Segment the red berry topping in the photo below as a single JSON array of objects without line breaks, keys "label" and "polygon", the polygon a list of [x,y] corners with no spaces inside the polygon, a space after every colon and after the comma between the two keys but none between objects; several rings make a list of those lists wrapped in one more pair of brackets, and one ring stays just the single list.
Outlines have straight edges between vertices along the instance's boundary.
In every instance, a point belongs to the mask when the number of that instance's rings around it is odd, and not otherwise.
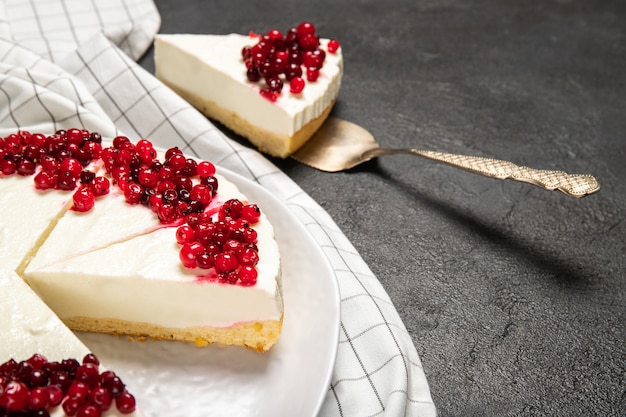
[{"label": "red berry topping", "polygon": [[53,407],[59,405],[63,399],[63,392],[60,386],[58,385],[52,384],[48,386],[47,385],[47,390],[49,398],[49,403],[50,407]]},{"label": "red berry topping", "polygon": [[29,403],[30,391],[28,387],[25,383],[18,381],[10,381],[4,388],[2,395],[0,398],[0,406],[10,412],[15,412],[25,410]]},{"label": "red berry topping", "polygon": [[339,49],[340,47],[340,42],[334,39],[330,39],[327,46],[328,52],[335,54]]},{"label": "red berry topping", "polygon": [[63,411],[69,416],[75,416],[81,404],[80,400],[76,398],[69,398],[63,402],[62,405]]},{"label": "red berry topping", "polygon": [[[242,48],[241,54],[246,70],[247,79],[252,83],[263,82],[259,87],[259,94],[273,103],[279,99],[285,81],[290,81],[290,93],[297,94],[301,92],[305,86],[302,80],[292,83],[291,81],[297,77],[301,77],[305,69],[312,68],[318,70],[307,75],[308,81],[316,81],[319,75],[319,71],[323,66],[326,52],[320,48],[320,41],[314,25],[309,22],[302,22],[296,27],[290,28],[284,36],[278,29],[272,29],[264,36],[255,35],[251,36],[257,40],[256,44]],[[339,47],[338,41],[329,41],[328,51],[335,54]]]},{"label": "red berry topping", "polygon": [[82,165],[77,159],[68,157],[61,161],[60,167],[60,171],[61,175],[69,176],[75,179],[78,179],[82,170]]},{"label": "red berry topping", "polygon": [[97,386],[97,387],[93,389],[90,393],[89,398],[89,402],[97,406],[104,411],[108,410],[112,406],[113,397],[108,390],[101,386]]},{"label": "red berry topping", "polygon": [[97,197],[105,195],[109,193],[110,185],[110,181],[105,177],[99,176],[94,178],[94,179],[89,185],[90,188],[93,194]]},{"label": "red berry topping", "polygon": [[258,273],[254,267],[249,265],[246,265],[239,269],[237,274],[239,279],[244,286],[250,286],[255,284],[257,280]]},{"label": "red berry topping", "polygon": [[118,411],[123,414],[129,414],[135,411],[136,406],[136,402],[134,396],[126,391],[124,391],[121,395],[117,396],[115,400]]},{"label": "red berry topping", "polygon": [[57,183],[57,177],[49,172],[42,169],[34,178],[35,188],[42,190],[50,189],[55,187]]},{"label": "red berry topping", "polygon": [[210,162],[206,161],[203,161],[198,164],[197,171],[198,175],[202,178],[204,178],[215,175],[216,170],[214,165]]},{"label": "red berry topping", "polygon": [[[177,147],[167,149],[163,161],[159,160],[151,141],[142,138],[135,145],[125,135],[113,138],[113,146],[102,148],[102,137],[97,133],[75,128],[56,132],[48,136],[21,131],[0,139],[0,171],[4,175],[33,175],[35,188],[42,190],[54,189],[73,192],[73,211],[84,212],[91,210],[99,197],[109,194],[111,185],[117,186],[129,204],[143,204],[155,213],[160,222],[177,225],[176,240],[181,246],[180,257],[184,267],[209,269],[214,268],[221,282],[248,285],[251,281],[244,271],[241,279],[237,273],[245,266],[254,267],[259,260],[256,245],[257,233],[251,226],[259,220],[260,212],[256,206],[245,204],[238,200],[230,200],[218,208],[213,207],[219,184],[212,162],[187,159]],[[297,52],[297,30],[293,28],[284,36],[275,30],[259,38],[259,44],[242,51],[242,56],[254,58],[273,50],[277,59],[270,63],[264,61],[264,70],[271,71],[266,80],[268,87],[265,91],[271,100],[277,99],[286,75],[282,72],[289,68],[297,68],[301,73],[302,51]],[[64,361],[59,367],[60,371],[48,375],[38,369],[54,365],[33,358],[27,363],[29,379],[24,381],[28,387],[43,386],[46,380],[65,391],[78,389],[76,383],[86,384],[90,389],[97,385],[97,363],[94,357],[85,357],[82,364],[75,361]],[[101,385],[109,390],[114,397],[123,391],[123,385],[112,390],[107,387],[112,383],[103,381]],[[51,403],[59,404],[58,392],[52,387],[49,393]],[[309,52],[309,64],[322,57],[323,52]],[[67,407],[75,414],[81,404],[68,403]],[[294,77],[289,87],[298,83],[298,79]],[[41,403],[41,397],[34,397],[35,404]],[[97,171],[102,167],[106,172],[101,174]],[[217,219],[212,219],[209,213],[216,214]]]},{"label": "red berry topping", "polygon": [[224,273],[233,271],[237,268],[238,264],[237,257],[232,253],[228,252],[226,253],[222,253],[216,256],[215,261],[215,268],[218,273]]},{"label": "red berry topping", "polygon": [[78,212],[86,212],[92,209],[95,204],[95,196],[93,192],[90,187],[84,186],[76,191],[73,196],[73,205],[72,209]]},{"label": "red berry topping", "polygon": [[280,95],[276,92],[271,91],[268,89],[261,89],[260,92],[261,96],[270,101],[271,102],[276,102],[279,96]]},{"label": "red berry topping", "polygon": [[306,75],[307,81],[314,82],[319,78],[319,69],[311,67],[312,68],[307,68]]},{"label": "red berry topping", "polygon": [[254,223],[258,222],[261,214],[259,207],[255,204],[247,204],[241,208],[240,217],[244,220],[250,223]]},{"label": "red berry topping", "polygon": [[302,37],[309,35],[315,35],[316,30],[314,25],[310,22],[304,21],[299,24],[296,29],[296,33],[299,38]]},{"label": "red berry topping", "polygon": [[195,239],[195,233],[193,228],[188,225],[183,225],[178,228],[176,232],[176,238],[178,243],[181,244],[190,243],[194,241]]},{"label": "red berry topping", "polygon": [[166,162],[171,169],[176,172],[182,170],[186,165],[186,158],[181,154],[177,153],[173,155]]},{"label": "red berry topping", "polygon": [[44,356],[36,354],[19,363],[12,359],[0,365],[0,416],[49,416],[53,408],[60,406],[66,416],[98,417],[111,407],[114,399],[119,413],[128,414],[135,410],[135,399],[126,389],[120,378],[113,371],[106,371],[100,374],[98,370],[99,359],[91,353],[84,357],[81,365],[76,359],[66,359],[59,362],[48,362]]},{"label": "red berry topping", "polygon": [[189,243],[185,243],[181,248],[179,254],[180,259],[183,265],[188,268],[194,268],[198,265],[196,260],[199,255],[204,252],[204,247],[200,243],[196,242],[191,242]]},{"label": "red berry topping", "polygon": [[76,380],[85,384],[90,387],[94,387],[98,384],[100,373],[99,375],[98,365],[91,363],[85,363],[77,368],[75,376]]},{"label": "red berry topping", "polygon": [[139,204],[143,190],[140,184],[134,183],[129,183],[126,187],[124,191],[124,195],[126,200],[129,204]]},{"label": "red berry topping", "polygon": [[16,163],[16,170],[17,174],[23,176],[27,176],[31,175],[35,172],[36,166],[36,164],[32,161],[24,159],[23,159]]},{"label": "red berry topping", "polygon": [[48,389],[44,387],[39,386],[32,389],[30,393],[29,402],[28,407],[32,410],[44,410],[49,406],[50,400]]},{"label": "red berry topping", "polygon": [[294,94],[298,94],[302,92],[305,86],[305,82],[300,76],[296,76],[291,79],[290,84],[290,92]]}]

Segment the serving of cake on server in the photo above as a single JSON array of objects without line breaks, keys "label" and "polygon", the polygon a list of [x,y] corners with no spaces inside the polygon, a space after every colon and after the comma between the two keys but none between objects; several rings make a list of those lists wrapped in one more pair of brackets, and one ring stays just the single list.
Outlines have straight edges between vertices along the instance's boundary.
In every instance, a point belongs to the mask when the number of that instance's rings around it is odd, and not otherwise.
[{"label": "serving of cake on server", "polygon": [[160,34],[155,37],[155,73],[158,78],[210,118],[216,120],[248,140],[263,152],[276,157],[285,158],[295,152],[317,131],[329,114],[339,93],[343,71],[342,50],[337,40],[319,38],[314,24],[303,22],[284,33],[274,29],[263,35],[251,33],[247,35],[233,34],[224,35]]}]

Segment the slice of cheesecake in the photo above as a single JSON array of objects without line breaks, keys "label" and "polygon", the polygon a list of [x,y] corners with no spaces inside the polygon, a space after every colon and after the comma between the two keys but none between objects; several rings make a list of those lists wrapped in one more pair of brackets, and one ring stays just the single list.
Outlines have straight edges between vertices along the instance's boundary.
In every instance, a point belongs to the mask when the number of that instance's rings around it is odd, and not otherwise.
[{"label": "slice of cheesecake", "polygon": [[246,138],[263,152],[279,157],[284,158],[295,152],[315,133],[330,113],[339,92],[343,70],[341,49],[336,41],[320,39],[309,28],[306,38],[311,44],[303,47],[298,43],[298,30],[305,31],[301,26],[293,28],[284,36],[277,31],[271,31],[266,35],[199,35],[185,34],[157,35],[155,41],[155,71],[158,78],[210,118],[214,119]]},{"label": "slice of cheesecake", "polygon": [[[258,261],[255,267],[258,274],[255,285],[243,285],[227,283],[218,278],[214,268],[205,269],[184,267],[179,258],[180,248],[177,242],[177,225],[155,226],[154,216],[146,207],[129,205],[121,198],[107,198],[88,213],[66,212],[49,236],[38,249],[24,271],[23,277],[40,296],[70,328],[76,330],[191,342],[200,346],[212,343],[242,346],[264,352],[277,342],[282,329],[283,309],[280,278],[280,257],[272,226],[263,213],[254,228],[257,235]],[[219,175],[219,193],[214,197],[216,208],[231,199],[246,200],[235,185]],[[63,238],[75,241],[67,248],[61,247]],[[152,218],[152,222],[144,221],[144,213]]]}]

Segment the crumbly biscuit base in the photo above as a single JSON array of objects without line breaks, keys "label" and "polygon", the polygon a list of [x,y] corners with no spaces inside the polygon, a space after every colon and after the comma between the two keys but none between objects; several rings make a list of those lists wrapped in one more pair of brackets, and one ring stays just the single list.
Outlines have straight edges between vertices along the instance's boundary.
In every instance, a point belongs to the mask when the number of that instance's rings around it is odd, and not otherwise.
[{"label": "crumbly biscuit base", "polygon": [[238,134],[246,138],[262,152],[281,158],[286,158],[295,152],[306,143],[320,127],[330,113],[335,102],[334,98],[323,112],[316,118],[310,121],[292,136],[278,134],[261,128],[248,122],[235,113],[220,106],[213,101],[204,99],[196,94],[162,80],[167,85],[178,94],[208,117],[218,121]]},{"label": "crumbly biscuit base", "polygon": [[140,338],[149,338],[157,340],[173,340],[193,343],[197,346],[205,346],[215,343],[226,345],[242,346],[246,348],[262,352],[269,350],[278,340],[282,329],[282,320],[269,320],[238,324],[226,328],[204,327],[171,328],[145,323],[131,322],[117,319],[77,317],[62,319],[71,330],[118,335],[126,335]]}]

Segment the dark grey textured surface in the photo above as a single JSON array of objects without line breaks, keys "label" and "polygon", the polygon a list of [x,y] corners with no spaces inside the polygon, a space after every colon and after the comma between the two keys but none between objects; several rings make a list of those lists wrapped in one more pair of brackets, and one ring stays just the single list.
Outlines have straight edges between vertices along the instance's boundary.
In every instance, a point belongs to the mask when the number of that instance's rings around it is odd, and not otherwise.
[{"label": "dark grey textured surface", "polygon": [[[333,114],[368,127],[384,146],[413,147],[501,158],[533,167],[594,174],[602,184],[601,193],[579,200],[516,182],[489,179],[410,156],[390,156],[346,173],[324,174],[289,160],[275,162],[330,213],[387,289],[415,342],[441,416],[626,416],[626,221],[626,1],[456,1],[291,1],[253,2],[246,0],[155,0],[163,19],[161,33],[225,33],[285,29],[305,19],[314,22],[323,36],[338,38],[344,47],[345,73],[339,100]],[[150,51],[140,63],[149,70],[154,70]]]}]

